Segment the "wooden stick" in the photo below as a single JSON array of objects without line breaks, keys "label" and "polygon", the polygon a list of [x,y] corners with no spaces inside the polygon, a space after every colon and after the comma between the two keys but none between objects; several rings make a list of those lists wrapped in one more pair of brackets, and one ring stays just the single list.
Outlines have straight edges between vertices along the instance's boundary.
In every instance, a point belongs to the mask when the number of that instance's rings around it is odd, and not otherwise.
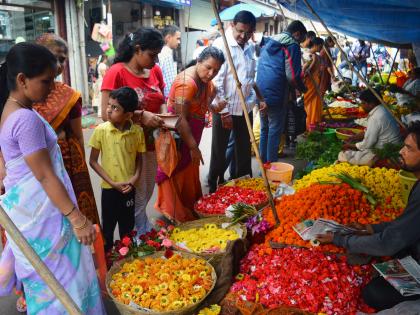
[{"label": "wooden stick", "polygon": [[275,206],[273,197],[271,191],[270,185],[267,178],[265,169],[262,161],[260,156],[259,149],[256,143],[251,122],[249,117],[245,99],[237,73],[226,37],[222,22],[219,15],[215,0],[211,0],[212,5],[218,24],[219,30],[221,33],[225,48],[227,57],[230,67],[231,72],[236,82],[236,86],[240,99],[240,103],[243,111],[247,126],[251,142],[253,148],[258,162],[260,167],[269,201],[273,215],[277,224],[281,223],[280,222]]},{"label": "wooden stick", "polygon": [[400,126],[404,129],[406,128],[399,118],[395,116],[393,112],[390,109],[388,105],[383,100],[380,95],[379,95],[359,72],[355,71],[353,64],[350,61],[342,48],[334,37],[333,35],[327,26],[321,18],[314,10],[307,0],[303,0],[306,5],[311,12],[320,22],[332,38],[334,42],[340,50],[351,70],[356,73],[357,76],[366,86],[375,96],[389,113],[394,117]]},{"label": "wooden stick", "polygon": [[384,84],[380,69],[379,70],[379,66],[376,58],[374,53],[372,45],[371,46],[371,52],[377,68],[377,73],[378,71],[379,75],[382,85]]},{"label": "wooden stick", "polygon": [[390,72],[387,79],[386,85],[388,85],[393,69],[395,64],[396,58],[398,54],[399,50],[399,48],[398,48],[393,59],[393,61],[391,67]]},{"label": "wooden stick", "polygon": [[48,268],[32,248],[2,207],[0,205],[0,225],[8,232],[8,236],[13,240],[40,276],[63,305],[69,314],[74,315],[83,315],[79,308]]}]

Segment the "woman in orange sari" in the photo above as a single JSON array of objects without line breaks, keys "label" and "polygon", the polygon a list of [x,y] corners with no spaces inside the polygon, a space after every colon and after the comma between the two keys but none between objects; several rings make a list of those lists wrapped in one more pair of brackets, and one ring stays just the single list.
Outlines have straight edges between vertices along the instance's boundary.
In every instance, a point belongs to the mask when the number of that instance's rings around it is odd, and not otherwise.
[{"label": "woman in orange sari", "polygon": [[306,130],[308,131],[312,129],[316,124],[321,122],[322,118],[322,100],[320,96],[320,92],[321,62],[320,58],[318,54],[321,50],[324,42],[321,38],[317,37],[312,40],[310,47],[311,60],[303,66],[303,72],[305,73],[304,82],[305,86],[307,87],[307,91],[304,95],[304,107],[307,115],[306,122]]},{"label": "woman in orange sari", "polygon": [[[94,224],[100,224],[98,213],[91,183],[85,158],[84,143],[81,121],[82,101],[80,92],[76,91],[66,84],[59,82],[55,82],[55,87],[48,96],[44,104],[34,104],[34,109],[53,127],[57,134],[65,166],[72,183],[77,199],[78,205],[81,212]],[[68,54],[68,47],[66,42],[56,34],[46,33],[37,38],[36,43],[45,46],[56,56],[58,64],[57,71],[57,76],[62,73]]]},{"label": "woman in orange sari", "polygon": [[222,51],[214,47],[207,47],[200,55],[197,60],[197,64],[188,68],[177,76],[171,88],[168,99],[168,111],[180,115],[177,129],[182,140],[182,144],[178,153],[179,161],[174,171],[169,178],[159,167],[156,179],[158,184],[158,196],[155,206],[157,210],[170,219],[176,222],[185,222],[196,218],[193,211],[195,202],[202,196],[201,184],[199,178],[199,165],[203,160],[199,146],[205,123],[205,115],[208,110],[219,112],[226,105],[222,101],[220,106],[212,106],[211,103],[217,93],[211,80],[216,76],[225,60]]}]

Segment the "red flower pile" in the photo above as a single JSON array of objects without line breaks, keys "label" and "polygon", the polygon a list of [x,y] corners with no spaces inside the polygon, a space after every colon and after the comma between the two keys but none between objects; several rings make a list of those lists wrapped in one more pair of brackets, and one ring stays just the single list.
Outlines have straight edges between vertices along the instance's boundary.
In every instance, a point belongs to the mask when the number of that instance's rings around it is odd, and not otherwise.
[{"label": "red flower pile", "polygon": [[250,205],[260,205],[266,203],[268,200],[265,191],[258,191],[251,189],[232,186],[222,186],[214,193],[206,195],[200,198],[195,205],[195,209],[197,212],[209,215],[225,215],[225,209],[229,206],[241,202]]},{"label": "red flower pile", "polygon": [[265,307],[274,308],[282,305],[299,308],[303,310],[315,313],[321,312],[327,314],[355,314],[358,310],[366,312],[374,311],[364,304],[360,296],[361,289],[370,278],[372,266],[352,266],[348,265],[344,256],[326,255],[320,251],[300,248],[271,249],[265,245],[254,245],[241,263],[241,273],[236,277],[238,281],[232,286],[231,291],[243,300],[262,303]]}]

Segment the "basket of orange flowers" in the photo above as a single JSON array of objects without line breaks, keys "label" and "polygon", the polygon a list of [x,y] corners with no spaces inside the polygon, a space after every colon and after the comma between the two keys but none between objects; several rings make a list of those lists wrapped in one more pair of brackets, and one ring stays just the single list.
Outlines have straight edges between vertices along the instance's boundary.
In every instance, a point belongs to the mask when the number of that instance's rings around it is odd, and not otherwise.
[{"label": "basket of orange flowers", "polygon": [[175,251],[171,257],[166,258],[163,252],[159,252],[143,257],[125,259],[114,263],[107,275],[106,286],[109,295],[122,315],[137,315],[141,314],[154,315],[170,315],[192,314],[213,289],[217,278],[214,268],[202,258],[193,254]]}]

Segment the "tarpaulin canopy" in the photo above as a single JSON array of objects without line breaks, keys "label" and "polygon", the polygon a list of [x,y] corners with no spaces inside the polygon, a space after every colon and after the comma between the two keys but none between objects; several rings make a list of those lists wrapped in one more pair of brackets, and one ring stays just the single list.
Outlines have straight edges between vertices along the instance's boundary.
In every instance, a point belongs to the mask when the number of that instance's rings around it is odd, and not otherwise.
[{"label": "tarpaulin canopy", "polygon": [[[321,17],[327,26],[332,28],[339,32],[346,34],[353,37],[370,41],[390,43],[396,46],[407,44],[420,42],[420,0],[307,0],[317,14]],[[309,19],[317,21],[317,19],[310,11],[303,0],[276,0],[283,6],[292,12],[296,13]]]},{"label": "tarpaulin canopy", "polygon": [[[239,12],[243,10],[249,11],[253,13],[256,18],[263,16],[271,17],[275,15],[277,11],[267,8],[263,8],[259,6],[254,5],[245,3],[240,3],[225,9],[221,12],[220,13],[220,17],[222,21],[228,21],[233,20],[235,15]],[[217,20],[213,19],[211,22],[211,26],[215,26],[217,24]]]}]

